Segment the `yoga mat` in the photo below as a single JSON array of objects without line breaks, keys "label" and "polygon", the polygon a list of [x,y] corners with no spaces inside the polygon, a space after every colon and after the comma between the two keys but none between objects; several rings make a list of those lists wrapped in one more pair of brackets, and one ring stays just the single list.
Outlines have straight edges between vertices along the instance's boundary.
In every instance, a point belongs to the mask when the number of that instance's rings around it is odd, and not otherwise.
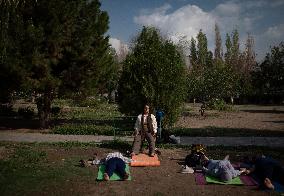
[{"label": "yoga mat", "polygon": [[[100,165],[98,169],[98,173],[97,180],[104,180],[103,175],[105,172],[105,165]],[[112,176],[110,178],[111,182],[112,181],[122,180],[122,179],[115,171]],[[129,175],[130,173],[129,166],[127,163],[126,166],[125,170]],[[131,177],[130,174],[127,180],[131,180]]]},{"label": "yoga mat", "polygon": [[206,185],[207,184],[206,181],[205,177],[203,173],[195,173],[197,172],[194,173],[196,184],[199,185]]},{"label": "yoga mat", "polygon": [[256,180],[254,180],[254,178],[250,176],[246,175],[241,175],[240,178],[243,183],[247,186],[258,186],[258,184]]},{"label": "yoga mat", "polygon": [[160,162],[156,153],[154,157],[150,157],[149,155],[145,154],[139,154],[137,155],[132,156],[132,160],[133,160],[130,164],[130,166],[134,167],[135,166],[160,166]]},{"label": "yoga mat", "polygon": [[214,177],[210,176],[206,176],[205,179],[206,177],[206,182],[209,183],[217,184],[232,185],[244,185],[244,184],[241,180],[239,176],[234,178],[230,181],[226,182],[224,182]]}]

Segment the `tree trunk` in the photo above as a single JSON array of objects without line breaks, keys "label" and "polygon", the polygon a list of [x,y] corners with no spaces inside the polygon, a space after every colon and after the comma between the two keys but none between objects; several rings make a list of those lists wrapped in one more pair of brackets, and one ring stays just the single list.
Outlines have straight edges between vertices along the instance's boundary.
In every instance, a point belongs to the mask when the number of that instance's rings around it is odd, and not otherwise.
[{"label": "tree trunk", "polygon": [[37,99],[38,117],[39,115],[40,128],[44,129],[49,127],[50,116],[51,112],[51,107],[52,97],[50,92],[46,92],[38,98]]}]

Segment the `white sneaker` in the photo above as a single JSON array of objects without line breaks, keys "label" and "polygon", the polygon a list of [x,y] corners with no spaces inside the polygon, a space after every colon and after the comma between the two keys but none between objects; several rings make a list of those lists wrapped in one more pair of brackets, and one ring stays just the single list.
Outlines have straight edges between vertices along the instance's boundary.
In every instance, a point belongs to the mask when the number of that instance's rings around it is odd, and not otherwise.
[{"label": "white sneaker", "polygon": [[183,174],[188,173],[194,173],[194,172],[193,168],[186,166],[188,165],[183,165],[181,169],[181,173],[185,173]]}]

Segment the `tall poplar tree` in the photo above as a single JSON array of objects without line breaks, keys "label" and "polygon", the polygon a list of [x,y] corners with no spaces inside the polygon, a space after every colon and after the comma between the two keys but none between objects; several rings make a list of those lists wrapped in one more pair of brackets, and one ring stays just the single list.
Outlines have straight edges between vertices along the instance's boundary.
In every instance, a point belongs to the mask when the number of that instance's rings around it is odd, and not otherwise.
[{"label": "tall poplar tree", "polygon": [[201,67],[202,71],[206,66],[206,64],[208,57],[207,40],[207,39],[206,35],[203,33],[201,29],[200,30],[197,36],[197,51],[198,49],[197,54],[197,59],[198,63]]},{"label": "tall poplar tree", "polygon": [[222,41],[219,28],[216,22],[215,25],[215,44],[214,57],[215,61],[222,61],[223,52],[222,47]]}]

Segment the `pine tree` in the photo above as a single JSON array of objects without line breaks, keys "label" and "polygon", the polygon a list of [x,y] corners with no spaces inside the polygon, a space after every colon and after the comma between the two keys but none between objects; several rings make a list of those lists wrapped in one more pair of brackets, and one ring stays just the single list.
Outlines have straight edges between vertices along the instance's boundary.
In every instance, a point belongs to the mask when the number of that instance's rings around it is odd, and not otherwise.
[{"label": "pine tree", "polygon": [[[98,0],[89,1],[85,0],[72,1],[66,0],[32,0],[28,1],[19,1],[16,5],[12,5],[17,17],[13,17],[18,21],[15,25],[11,19],[7,30],[14,32],[17,36],[9,34],[9,36],[16,38],[17,47],[13,50],[16,55],[15,59],[18,63],[17,71],[24,74],[21,87],[38,94],[37,103],[41,127],[48,126],[52,100],[57,96],[63,94],[78,97],[85,97],[94,89],[106,89],[107,85],[106,76],[109,76],[113,69],[113,59],[109,49],[108,37],[104,35],[108,29],[108,17],[107,13],[100,10],[100,4]],[[13,55],[12,51],[9,51],[9,55]],[[6,60],[5,65],[8,65]]]}]

